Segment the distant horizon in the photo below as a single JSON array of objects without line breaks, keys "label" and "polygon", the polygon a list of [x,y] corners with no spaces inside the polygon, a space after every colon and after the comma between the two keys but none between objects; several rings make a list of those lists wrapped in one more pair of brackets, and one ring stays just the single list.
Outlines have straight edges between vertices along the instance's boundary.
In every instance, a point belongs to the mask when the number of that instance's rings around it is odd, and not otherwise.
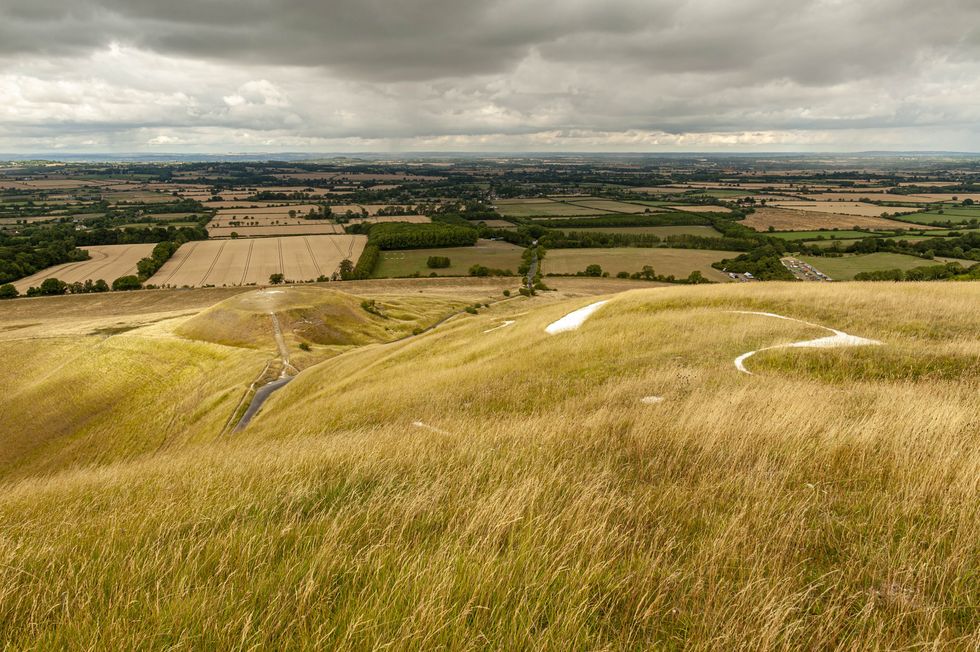
[{"label": "distant horizon", "polygon": [[38,161],[53,162],[110,162],[126,160],[183,162],[192,159],[198,162],[217,161],[228,159],[245,159],[255,161],[273,161],[296,162],[343,158],[371,160],[407,160],[423,158],[482,159],[502,157],[521,158],[575,157],[666,158],[702,157],[711,159],[738,158],[811,158],[830,157],[853,158],[886,158],[892,156],[915,158],[946,157],[966,158],[980,157],[980,152],[948,150],[779,151],[602,151],[548,150],[530,151],[459,151],[420,150],[399,152],[367,151],[306,152],[300,151],[240,152],[167,152],[155,153],[134,151],[114,153],[106,152],[57,152],[0,153],[0,162]]}]

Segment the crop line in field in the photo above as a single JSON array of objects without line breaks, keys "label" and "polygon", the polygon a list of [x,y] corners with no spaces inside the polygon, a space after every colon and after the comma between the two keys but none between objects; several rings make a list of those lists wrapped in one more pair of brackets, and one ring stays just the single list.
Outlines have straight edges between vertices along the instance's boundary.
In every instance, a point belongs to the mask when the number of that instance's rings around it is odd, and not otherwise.
[{"label": "crop line in field", "polygon": [[303,239],[312,262],[315,269],[317,273],[317,277],[322,276],[322,272],[318,264],[308,237],[304,235]]},{"label": "crop line in field", "polygon": [[222,241],[216,254],[210,266],[202,279],[201,284],[203,286],[205,285],[208,278],[214,269],[218,260],[219,260],[227,241]]},{"label": "crop line in field", "polygon": [[164,282],[168,285],[171,280],[188,260],[189,260],[193,253],[196,249],[200,242],[201,241],[194,241],[190,246],[184,257],[179,262],[171,273]]},{"label": "crop line in field", "polygon": [[[86,274],[90,278],[96,278],[95,274],[99,271],[107,267],[113,263],[118,259],[111,259],[108,254],[103,253],[104,257],[101,265],[100,265]],[[109,282],[111,283],[111,279]]]},{"label": "crop line in field", "polygon": [[254,239],[250,240],[245,263],[240,283],[244,287],[247,276],[254,245]]}]

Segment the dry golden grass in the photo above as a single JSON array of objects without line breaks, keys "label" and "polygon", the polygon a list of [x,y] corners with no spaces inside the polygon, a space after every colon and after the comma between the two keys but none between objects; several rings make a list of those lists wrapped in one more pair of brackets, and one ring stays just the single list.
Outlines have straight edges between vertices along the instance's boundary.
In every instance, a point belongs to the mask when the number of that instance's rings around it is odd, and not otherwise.
[{"label": "dry golden grass", "polygon": [[[0,485],[0,638],[15,648],[604,649],[977,649],[980,575],[980,418],[975,405],[980,382],[980,293],[976,284],[764,284],[650,289],[616,296],[577,331],[549,337],[543,327],[590,300],[517,299],[476,315],[462,315],[423,337],[353,351],[308,370],[274,397],[244,435],[141,459]],[[800,324],[733,313],[729,310],[771,311],[878,339],[885,345],[860,349],[770,351],[752,358],[753,377],[737,373],[731,360],[744,351],[825,333]],[[655,406],[639,402],[649,394],[665,398]],[[506,318],[517,323],[485,334]]]}]

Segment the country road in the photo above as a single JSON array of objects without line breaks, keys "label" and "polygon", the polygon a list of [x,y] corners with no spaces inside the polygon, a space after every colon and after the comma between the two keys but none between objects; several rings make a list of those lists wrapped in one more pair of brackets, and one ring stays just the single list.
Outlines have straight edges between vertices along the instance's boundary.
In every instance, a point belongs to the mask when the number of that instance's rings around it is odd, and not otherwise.
[{"label": "country road", "polygon": [[289,352],[283,337],[280,323],[277,316],[273,311],[269,313],[273,323],[274,336],[278,347],[283,366],[280,376],[281,379],[287,375],[287,370],[291,368],[298,373],[298,371],[291,365],[289,357]]},{"label": "country road", "polygon": [[537,273],[538,266],[537,239],[532,244],[532,255],[527,275],[525,280],[525,284],[528,289],[532,289],[533,287],[534,279]]},{"label": "country road", "polygon": [[[282,364],[282,368],[278,379],[264,385],[257,389],[247,409],[234,429],[235,433],[245,429],[252,419],[272,393],[284,386],[293,379],[298,370],[290,364],[288,348],[283,337],[281,326],[276,313],[269,311],[272,322],[274,336]],[[291,368],[295,374],[288,373]]]}]

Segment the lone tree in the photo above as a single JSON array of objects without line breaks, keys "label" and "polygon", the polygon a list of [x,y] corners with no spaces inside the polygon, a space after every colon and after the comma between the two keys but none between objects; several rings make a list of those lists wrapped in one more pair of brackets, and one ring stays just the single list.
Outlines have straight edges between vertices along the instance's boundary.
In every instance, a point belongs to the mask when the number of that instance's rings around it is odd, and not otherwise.
[{"label": "lone tree", "polygon": [[345,258],[346,259],[342,260],[339,266],[340,276],[342,280],[351,280],[354,275],[354,266],[353,262],[349,259]]},{"label": "lone tree", "polygon": [[273,285],[278,285],[284,283],[285,279],[284,274],[280,273],[275,273],[270,275],[269,279],[269,283]]},{"label": "lone tree", "polygon": [[585,269],[585,275],[592,277],[601,277],[603,273],[602,267],[598,264],[589,264]]},{"label": "lone tree", "polygon": [[0,285],[0,300],[5,299],[9,299],[17,297],[20,294],[13,284],[9,284]]}]

